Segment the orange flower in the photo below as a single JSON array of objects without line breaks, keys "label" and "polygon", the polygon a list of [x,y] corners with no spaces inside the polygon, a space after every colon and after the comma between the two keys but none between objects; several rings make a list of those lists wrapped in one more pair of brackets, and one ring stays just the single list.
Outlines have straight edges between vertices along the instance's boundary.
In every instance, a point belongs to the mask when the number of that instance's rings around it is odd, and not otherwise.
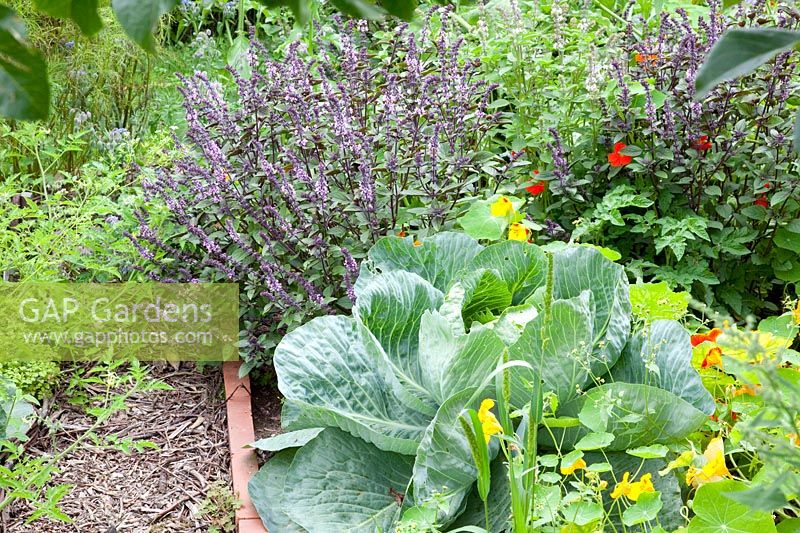
[{"label": "orange flower", "polygon": [[619,153],[628,146],[625,143],[619,142],[614,145],[614,149],[612,153],[608,154],[608,161],[612,167],[622,167],[628,164],[633,160],[632,156],[626,155]]},{"label": "orange flower", "polygon": [[712,342],[716,342],[717,339],[722,332],[722,330],[718,328],[714,328],[708,332],[704,334],[696,334],[691,336],[691,343],[693,347],[707,341]]},{"label": "orange flower", "polygon": [[650,62],[654,62],[658,60],[659,56],[655,54],[646,54],[636,53],[634,57],[635,61],[638,63]]},{"label": "orange flower", "polygon": [[396,234],[397,236],[402,238],[407,236],[407,234],[403,229]]},{"label": "orange flower", "polygon": [[418,247],[422,246],[422,242],[418,240],[415,240],[413,244],[414,247]]},{"label": "orange flower", "polygon": [[715,346],[708,351],[701,364],[701,368],[707,368],[711,366],[717,366],[722,368],[722,361],[721,357],[722,353],[721,349],[719,347]]},{"label": "orange flower", "polygon": [[732,397],[737,397],[743,395],[757,396],[757,389],[746,384],[741,387],[736,389],[733,393]]}]

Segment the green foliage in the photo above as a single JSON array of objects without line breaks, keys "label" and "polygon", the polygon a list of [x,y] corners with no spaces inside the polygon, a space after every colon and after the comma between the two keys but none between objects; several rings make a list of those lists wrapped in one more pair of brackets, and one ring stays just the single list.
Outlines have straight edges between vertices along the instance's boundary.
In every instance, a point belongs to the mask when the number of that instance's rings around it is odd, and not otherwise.
[{"label": "green foliage", "polygon": [[213,483],[208,487],[205,499],[201,503],[199,510],[200,514],[207,523],[209,533],[233,533],[236,529],[235,512],[241,505],[241,501],[234,495],[226,482],[222,481],[218,481]]},{"label": "green foliage", "polygon": [[[47,78],[47,66],[39,53],[25,42],[26,30],[14,11],[4,5],[0,5],[0,115],[13,119],[38,120],[48,118],[50,111],[50,85]],[[156,39],[154,33],[162,17],[178,6],[179,0],[112,0],[111,4],[114,15],[130,39],[152,55],[156,50]],[[103,26],[98,0],[35,0],[35,6],[42,12],[54,17],[73,20],[84,35],[91,36],[100,31]],[[408,20],[412,18],[417,6],[416,0],[388,0],[380,7],[366,0],[337,0],[333,3],[344,12],[354,17],[370,19],[380,18],[388,14]],[[309,19],[313,0],[257,0],[268,7],[286,6],[291,9],[297,21],[303,26]]]},{"label": "green foliage", "polygon": [[33,404],[36,400],[27,395],[10,380],[4,376],[0,375],[0,449],[5,442],[28,440],[26,434],[33,420],[34,414]]},{"label": "green foliage", "polygon": [[50,361],[9,361],[0,363],[0,375],[13,382],[22,393],[40,399],[51,395],[56,384],[61,370],[57,363]]},{"label": "green foliage", "polygon": [[748,74],[771,59],[780,52],[793,48],[800,40],[800,33],[783,29],[771,28],[759,28],[755,29],[732,29],[726,32],[710,52],[697,76],[695,83],[698,99],[704,98],[715,86],[724,81],[729,81],[737,77]]},{"label": "green foliage", "polygon": [[45,62],[39,53],[31,48],[27,42],[27,30],[14,11],[0,4],[0,115],[27,120],[37,120],[47,117],[50,101],[49,86]]},{"label": "green foliage", "polygon": [[[290,434],[258,445],[272,449],[300,447],[292,456],[281,450],[250,485],[250,492],[266,522],[289,531],[373,531],[391,529],[407,508],[435,506],[437,527],[447,527],[463,512],[476,517],[475,525],[495,522],[494,512],[507,517],[509,507],[474,514],[463,509],[474,486],[480,507],[508,492],[503,473],[493,474],[497,446],[484,444],[485,419],[461,417],[465,410],[477,410],[482,398],[493,398],[502,391],[507,438],[533,460],[539,448],[562,454],[601,449],[610,454],[633,447],[677,443],[702,426],[715,405],[691,365],[690,337],[677,322],[661,320],[631,335],[631,310],[623,268],[588,246],[567,246],[551,254],[531,244],[509,241],[483,246],[460,233],[442,233],[409,247],[404,239],[389,236],[378,241],[362,265],[353,316],[319,317],[289,333],[277,347],[274,360],[280,390],[286,398],[281,421]],[[677,514],[681,502],[672,496],[677,490],[664,485],[670,499],[647,501],[626,516],[634,523]],[[556,488],[559,513],[544,522],[594,523],[603,506],[576,506]],[[540,426],[538,440],[525,427],[543,417],[530,400],[545,393],[556,417],[576,417],[587,426]],[[508,324],[507,307],[530,309],[527,317]],[[536,474],[558,484],[563,477],[544,468]],[[523,466],[509,473],[520,472],[530,488],[533,470]],[[508,296],[498,308],[496,290]],[[283,490],[267,487],[283,480]],[[611,368],[607,384],[599,380]]]},{"label": "green foliage", "polygon": [[672,291],[664,281],[659,283],[638,283],[630,286],[630,297],[633,315],[637,318],[648,323],[659,319],[674,320],[681,320],[686,315],[690,298],[688,293],[681,291]]},{"label": "green foliage", "polygon": [[132,212],[137,202],[127,180],[125,165],[134,159],[134,144],[123,139],[116,144],[107,145],[106,159],[78,163],[91,148],[90,133],[85,131],[57,140],[33,123],[22,124],[13,129],[0,123],[0,172],[6,177],[0,184],[0,223],[5,229],[0,234],[0,268],[6,281],[31,279],[42,280],[56,280],[67,279],[103,281],[135,278],[136,274],[130,271],[131,260],[137,252],[123,235],[124,231],[134,231],[137,224]]},{"label": "green foliage", "polygon": [[[800,212],[795,192],[797,160],[790,141],[796,115],[796,56],[780,52],[763,76],[752,76],[724,83],[696,102],[691,83],[698,64],[724,29],[732,28],[732,35],[784,35],[783,44],[772,49],[769,38],[741,53],[759,55],[789,50],[788,30],[738,29],[738,24],[774,24],[780,17],[755,5],[718,13],[713,5],[696,8],[704,23],[681,22],[682,15],[667,13],[648,22],[623,13],[631,22],[631,30],[610,41],[605,36],[611,21],[595,21],[591,15],[575,15],[574,22],[562,22],[563,53],[554,58],[530,53],[532,69],[545,59],[559,68],[558,85],[552,76],[541,75],[547,90],[535,97],[548,99],[547,105],[581,109],[579,121],[537,119],[536,132],[551,124],[555,131],[522,144],[518,139],[529,137],[522,131],[507,139],[514,150],[526,149],[513,163],[524,184],[540,179],[547,181],[547,190],[531,198],[526,211],[533,220],[548,230],[533,235],[537,240],[565,239],[604,246],[617,250],[631,275],[645,281],[666,282],[670,288],[684,290],[700,303],[738,319],[777,311],[780,301],[800,278],[799,229],[794,222]],[[607,45],[596,49],[592,58],[584,37],[571,32],[575,26],[599,28],[590,35]],[[515,64],[498,48],[498,72],[510,72]],[[587,70],[579,85],[561,74],[564,69]],[[525,89],[508,111],[525,116]],[[538,20],[536,7],[522,14],[524,19]],[[628,157],[620,162],[613,157],[617,143],[624,144],[619,155]],[[690,51],[678,44],[689,40],[698,44]],[[562,67],[557,63],[569,57],[573,64]],[[541,171],[536,178],[529,174],[531,167]],[[583,51],[583,57],[570,56],[572,50]],[[559,13],[569,8],[556,1]],[[582,98],[573,100],[573,93],[581,90]],[[708,25],[709,16],[719,21]]]},{"label": "green foliage", "polygon": [[746,486],[742,482],[728,481],[722,481],[705,485],[700,488],[695,496],[693,509],[696,515],[691,521],[688,528],[688,533],[708,533],[724,531],[739,533],[751,533],[756,531],[767,533],[776,531],[772,517],[769,513],[762,511],[754,511],[746,505],[734,501],[729,498],[730,493],[746,490]]}]

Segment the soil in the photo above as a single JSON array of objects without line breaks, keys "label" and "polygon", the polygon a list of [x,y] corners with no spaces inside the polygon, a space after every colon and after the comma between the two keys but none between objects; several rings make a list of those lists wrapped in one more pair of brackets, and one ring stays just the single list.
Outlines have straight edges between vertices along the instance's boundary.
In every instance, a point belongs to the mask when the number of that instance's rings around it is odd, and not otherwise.
[{"label": "soil", "polygon": [[282,402],[283,398],[275,385],[266,383],[261,379],[256,379],[251,381],[251,398],[255,435],[256,439],[266,438],[281,433],[280,417]]},{"label": "soil", "polygon": [[[174,389],[170,391],[151,391],[130,399],[127,409],[116,413],[98,432],[100,446],[86,440],[75,452],[64,458],[49,485],[66,484],[73,486],[58,507],[73,520],[71,524],[45,519],[23,524],[33,510],[26,502],[16,502],[0,516],[2,531],[17,533],[47,533],[51,532],[108,533],[146,532],[151,533],[206,532],[217,519],[201,513],[200,509],[211,487],[230,487],[230,471],[222,377],[220,368],[208,368],[202,373],[188,363],[177,368],[164,364],[150,365],[150,377],[162,380]],[[30,434],[28,454],[45,455],[66,447],[93,423],[81,408],[70,405],[66,398],[57,396],[46,416],[48,423],[40,423]],[[107,436],[153,442],[158,448],[126,453],[103,445]]]}]

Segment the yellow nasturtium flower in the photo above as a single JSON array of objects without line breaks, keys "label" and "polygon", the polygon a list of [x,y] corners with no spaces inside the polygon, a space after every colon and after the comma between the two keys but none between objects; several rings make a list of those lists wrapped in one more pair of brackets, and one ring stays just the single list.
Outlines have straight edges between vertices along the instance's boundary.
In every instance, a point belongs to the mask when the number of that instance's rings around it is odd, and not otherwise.
[{"label": "yellow nasturtium flower", "polygon": [[496,417],[491,411],[495,404],[494,400],[488,399],[484,399],[481,403],[478,414],[478,417],[481,423],[486,444],[488,444],[492,435],[502,433],[503,429]]},{"label": "yellow nasturtium flower", "polygon": [[509,226],[508,238],[509,240],[522,241],[526,241],[528,236],[528,229],[520,223],[514,223]]},{"label": "yellow nasturtium flower", "polygon": [[637,501],[643,493],[655,491],[652,481],[652,474],[648,473],[644,474],[638,482],[629,482],[630,472],[625,472],[621,481],[616,486],[611,495],[614,500],[624,496],[633,501]]},{"label": "yellow nasturtium flower", "polygon": [[509,215],[513,210],[513,206],[510,200],[504,196],[501,196],[498,200],[491,204],[490,208],[490,212],[492,216],[499,217],[504,217]]},{"label": "yellow nasturtium flower", "polygon": [[617,484],[611,494],[612,499],[617,499],[620,497],[629,493],[631,484],[629,481],[630,472],[625,472],[621,481],[617,483]]},{"label": "yellow nasturtium flower", "polygon": [[686,484],[698,487],[706,483],[713,482],[732,477],[726,466],[724,454],[724,447],[722,438],[718,437],[711,440],[703,454],[706,463],[699,469],[694,466],[690,466],[686,474]]},{"label": "yellow nasturtium flower", "polygon": [[626,497],[633,501],[637,501],[641,494],[648,492],[656,492],[652,482],[652,474],[647,473],[640,477],[640,481],[631,484],[630,490]]},{"label": "yellow nasturtium flower", "polygon": [[562,464],[560,471],[562,475],[568,475],[573,474],[576,470],[580,470],[585,469],[587,465],[583,458],[579,458],[571,464],[566,466]]}]

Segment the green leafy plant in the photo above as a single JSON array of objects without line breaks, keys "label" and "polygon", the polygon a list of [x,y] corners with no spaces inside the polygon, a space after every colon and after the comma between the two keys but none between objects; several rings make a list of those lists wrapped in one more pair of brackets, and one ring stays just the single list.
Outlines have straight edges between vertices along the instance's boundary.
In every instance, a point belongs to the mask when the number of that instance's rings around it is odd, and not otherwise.
[{"label": "green leafy plant", "polygon": [[200,505],[199,513],[209,525],[208,533],[232,533],[236,530],[235,512],[241,506],[241,502],[232,492],[228,484],[223,481],[217,481],[210,486],[207,491],[206,497]]},{"label": "green leafy plant", "polygon": [[61,370],[59,365],[52,361],[5,361],[0,363],[0,375],[13,382],[22,393],[37,398],[43,398],[51,395]]},{"label": "green leafy plant", "polygon": [[[558,505],[555,514],[541,523],[576,522],[574,501],[562,499],[558,456],[586,454],[586,463],[613,463],[613,472],[654,472],[665,465],[658,455],[631,455],[633,448],[678,442],[703,425],[715,404],[691,365],[690,336],[678,323],[660,319],[632,335],[628,281],[622,268],[589,246],[564,246],[554,251],[511,240],[484,246],[464,234],[444,232],[415,244],[410,238],[385,237],[375,244],[361,266],[353,315],[316,318],[287,335],[277,347],[274,361],[280,389],[286,398],[281,421],[288,433],[255,444],[276,453],[249,485],[251,495],[267,527],[281,531],[374,531],[390,529],[406,512],[429,517],[431,507],[436,510],[435,524],[442,529],[486,525],[483,497],[488,500],[490,530],[503,530],[510,512],[508,467],[497,455],[498,446],[491,441],[478,467],[469,441],[483,442],[479,430],[465,435],[462,414],[487,399],[507,398],[499,417],[529,463],[515,472],[535,479]],[[681,502],[675,477],[653,479],[664,507],[658,514],[662,523],[680,525]],[[544,464],[534,460],[546,451],[551,455]],[[488,460],[492,486],[484,483]],[[610,520],[622,520],[620,506]]]},{"label": "green leafy plant", "polygon": [[[695,23],[683,10],[664,14],[651,24],[630,16],[631,31],[608,43],[601,65],[607,76],[588,108],[603,111],[582,125],[566,125],[549,147],[554,162],[538,176],[547,182],[547,191],[535,196],[527,211],[532,218],[546,228],[559,227],[574,240],[614,248],[632,276],[687,291],[700,303],[743,320],[749,313],[760,316],[777,311],[781,301],[800,278],[800,227],[795,223],[800,207],[797,201],[797,159],[790,141],[797,111],[795,72],[798,60],[783,47],[765,75],[738,79],[708,92],[709,81],[720,76],[698,72],[707,52],[713,60],[715,43],[724,41],[723,30],[756,35],[765,25],[780,24],[782,34],[795,29],[796,20],[757,4],[726,11],[712,1]],[[759,47],[749,47],[753,53],[769,46],[767,40]],[[695,94],[695,75],[701,81],[700,92]],[[551,238],[548,230],[538,237]],[[695,43],[687,49],[681,43]]]},{"label": "green leafy plant", "polygon": [[[50,86],[47,73],[47,66],[41,54],[29,44],[25,26],[13,10],[7,6],[0,4],[0,114],[13,119],[36,120],[47,118],[50,110]],[[130,39],[150,53],[156,50],[154,31],[161,17],[177,6],[179,0],[113,0],[111,4],[115,15]],[[78,2],[74,0],[36,0],[35,4],[38,9],[53,17],[73,20],[84,35],[92,36],[103,28],[98,1]],[[411,18],[417,6],[416,0],[392,0],[384,2],[380,7],[368,1],[358,0],[335,0],[336,6],[348,15],[370,19],[380,18],[388,14],[407,19]],[[299,23],[304,24],[309,20],[311,0],[258,0],[269,7],[284,6],[290,7]]]}]

